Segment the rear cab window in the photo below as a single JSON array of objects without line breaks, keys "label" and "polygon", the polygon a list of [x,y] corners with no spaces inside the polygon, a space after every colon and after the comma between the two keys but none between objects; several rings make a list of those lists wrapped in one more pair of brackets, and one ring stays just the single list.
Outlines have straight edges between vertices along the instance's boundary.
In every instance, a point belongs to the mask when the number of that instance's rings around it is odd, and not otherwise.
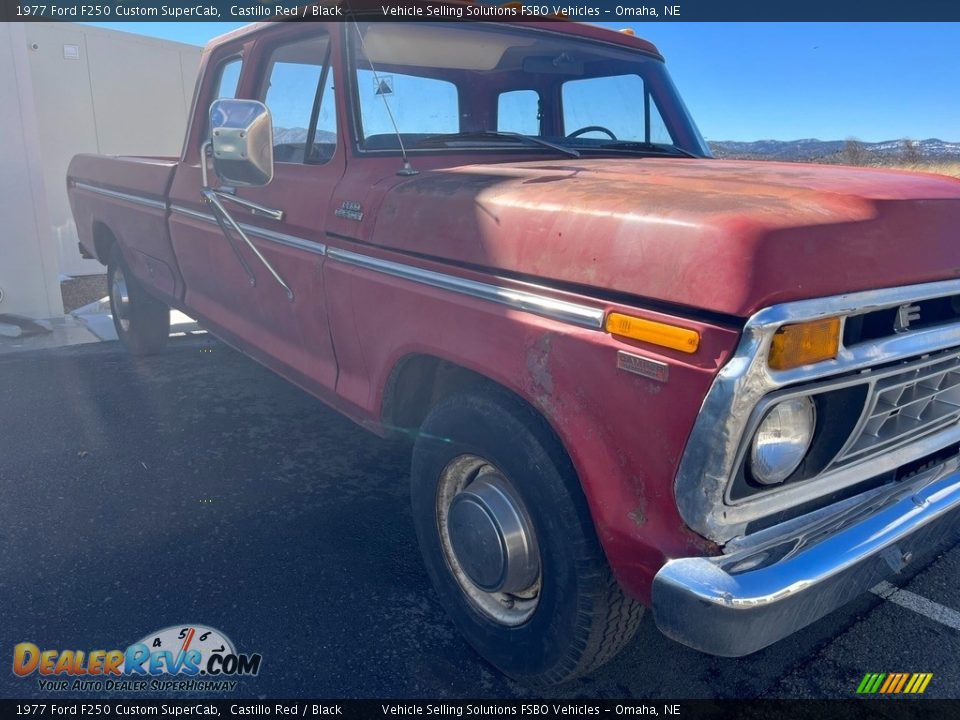
[{"label": "rear cab window", "polygon": [[[618,140],[651,143],[662,143],[671,144],[673,140],[660,114],[659,108],[639,75],[627,74],[565,81],[561,88],[564,130],[566,135],[588,128],[592,129],[580,134],[584,137],[609,138],[611,132]],[[636,112],[635,108],[642,103],[643,112]]]},{"label": "rear cab window", "polygon": [[540,122],[541,118],[540,109],[540,98],[538,92],[534,90],[515,90],[501,93],[498,97],[497,122],[497,130],[505,132],[516,132],[536,136],[541,135]]}]

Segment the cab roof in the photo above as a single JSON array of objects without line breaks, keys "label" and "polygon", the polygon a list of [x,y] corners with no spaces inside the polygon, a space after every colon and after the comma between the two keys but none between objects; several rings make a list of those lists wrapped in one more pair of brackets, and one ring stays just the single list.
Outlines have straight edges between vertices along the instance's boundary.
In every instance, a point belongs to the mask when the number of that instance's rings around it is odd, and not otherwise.
[{"label": "cab roof", "polygon": [[[561,17],[548,20],[533,21],[499,20],[491,18],[490,22],[507,25],[534,27],[608,43],[612,43],[650,54],[662,59],[662,55],[653,43],[635,36],[632,32],[624,32],[581,22],[571,21]],[[205,54],[224,43],[255,34],[287,20],[256,22],[216,37],[209,41],[204,49]],[[328,6],[343,5],[350,8],[358,15],[379,13],[382,18],[381,4],[373,4],[368,1],[343,2],[331,1],[304,4],[300,7]],[[412,0],[418,4],[439,6],[462,7],[479,4],[468,0]]]}]

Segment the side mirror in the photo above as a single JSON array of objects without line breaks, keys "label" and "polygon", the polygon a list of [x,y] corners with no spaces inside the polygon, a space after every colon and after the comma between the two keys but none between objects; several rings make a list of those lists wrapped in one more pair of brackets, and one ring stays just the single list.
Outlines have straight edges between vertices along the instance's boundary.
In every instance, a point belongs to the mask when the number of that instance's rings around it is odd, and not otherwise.
[{"label": "side mirror", "polygon": [[272,120],[268,108],[261,102],[250,100],[218,99],[211,104],[209,112],[214,171],[223,183],[234,186],[265,186],[271,182],[273,174],[273,153]]}]

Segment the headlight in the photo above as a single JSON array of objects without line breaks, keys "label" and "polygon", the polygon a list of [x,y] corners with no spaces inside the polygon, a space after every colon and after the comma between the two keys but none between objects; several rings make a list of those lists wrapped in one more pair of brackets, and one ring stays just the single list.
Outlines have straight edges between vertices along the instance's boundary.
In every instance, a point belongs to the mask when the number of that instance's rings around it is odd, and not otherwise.
[{"label": "headlight", "polygon": [[779,403],[769,410],[755,433],[751,446],[750,459],[750,469],[754,478],[762,484],[769,485],[782,482],[794,472],[803,460],[811,444],[816,422],[815,405],[809,397],[797,397]]}]

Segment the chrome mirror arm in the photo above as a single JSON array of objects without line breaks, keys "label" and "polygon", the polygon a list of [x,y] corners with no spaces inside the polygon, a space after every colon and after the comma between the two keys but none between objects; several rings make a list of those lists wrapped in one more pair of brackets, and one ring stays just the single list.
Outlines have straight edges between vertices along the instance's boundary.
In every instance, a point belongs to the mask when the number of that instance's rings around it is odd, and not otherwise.
[{"label": "chrome mirror arm", "polygon": [[221,200],[229,201],[251,211],[252,214],[265,217],[279,222],[283,220],[285,211],[273,209],[243,198],[237,197],[231,194],[217,190],[213,190]]},{"label": "chrome mirror arm", "polygon": [[219,213],[215,211],[213,217],[234,253],[236,258],[243,268],[248,278],[251,287],[256,287],[256,277],[249,265],[244,258],[241,252],[223,219]]},{"label": "chrome mirror arm", "polygon": [[[203,198],[212,205],[216,211],[214,214],[222,231],[232,243],[232,239],[224,222],[228,223],[230,227],[245,243],[267,269],[278,283],[284,288],[290,301],[294,301],[294,294],[292,290],[252,242],[246,234],[225,208],[220,199],[221,194],[205,185],[202,191]],[[250,277],[251,285],[255,284],[255,277],[247,264],[237,251],[238,258]]]},{"label": "chrome mirror arm", "polygon": [[282,221],[285,215],[283,210],[276,210],[222,191],[213,190],[209,183],[207,153],[212,144],[212,140],[207,140],[201,145],[200,154],[202,188],[216,193],[223,200],[229,201],[248,209],[252,214],[261,216],[278,221]]},{"label": "chrome mirror arm", "polygon": [[207,140],[201,145],[200,152],[200,161],[202,188],[206,189],[210,187],[208,180],[208,162],[207,157],[208,151],[212,146],[212,140]]}]

